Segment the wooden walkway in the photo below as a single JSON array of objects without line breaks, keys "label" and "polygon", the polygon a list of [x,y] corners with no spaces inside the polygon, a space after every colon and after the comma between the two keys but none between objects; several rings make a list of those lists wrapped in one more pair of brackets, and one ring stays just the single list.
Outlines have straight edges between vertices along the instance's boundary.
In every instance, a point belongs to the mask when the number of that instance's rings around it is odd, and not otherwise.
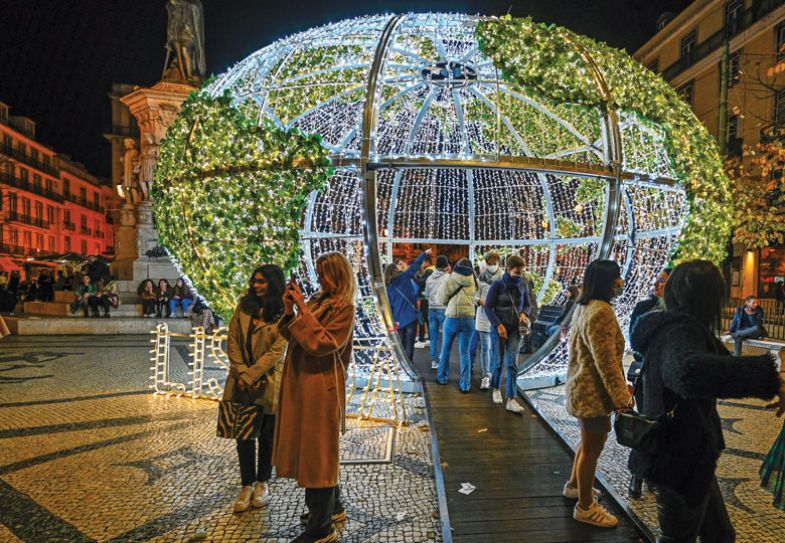
[{"label": "wooden walkway", "polygon": [[[448,385],[439,385],[435,379],[435,370],[431,370],[427,349],[416,349],[415,366],[423,380],[429,399],[434,427],[437,437],[453,540],[457,543],[526,543],[606,541],[611,542],[638,542],[642,537],[633,525],[607,497],[601,501],[621,520],[619,526],[613,529],[602,529],[579,523],[572,518],[573,501],[562,498],[561,491],[571,469],[572,455],[550,428],[527,407],[522,417],[507,412],[503,407],[492,403],[489,392],[479,391],[479,377],[475,375],[470,394],[461,394],[457,388],[458,363],[455,351]],[[457,492],[466,481],[477,487],[469,496]]]}]

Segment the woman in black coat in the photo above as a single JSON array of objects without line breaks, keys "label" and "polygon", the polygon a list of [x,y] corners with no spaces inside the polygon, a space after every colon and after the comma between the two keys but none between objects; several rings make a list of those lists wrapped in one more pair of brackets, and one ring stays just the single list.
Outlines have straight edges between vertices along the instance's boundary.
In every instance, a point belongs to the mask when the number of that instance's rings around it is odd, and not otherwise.
[{"label": "woman in black coat", "polygon": [[767,399],[779,394],[777,417],[785,411],[785,384],[777,371],[772,355],[750,356],[731,356],[716,336],[723,299],[724,283],[719,269],[709,261],[693,260],[677,266],[665,285],[665,304],[668,310],[643,315],[632,333],[631,344],[634,350],[644,355],[645,367],[642,376],[644,395],[639,411],[650,418],[665,420],[666,436],[655,455],[635,451],[635,474],[643,477],[655,491],[661,534],[657,542],[694,542],[700,534],[701,540],[718,543],[733,542],[736,537],[714,474],[718,459],[725,446],[716,406],[716,398],[757,397]]}]

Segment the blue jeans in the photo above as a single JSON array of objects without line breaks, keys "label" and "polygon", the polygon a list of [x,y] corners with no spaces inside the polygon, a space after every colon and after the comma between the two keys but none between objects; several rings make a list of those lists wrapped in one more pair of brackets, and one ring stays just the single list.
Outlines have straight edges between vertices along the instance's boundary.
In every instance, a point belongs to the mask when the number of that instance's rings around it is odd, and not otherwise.
[{"label": "blue jeans", "polygon": [[418,321],[416,320],[401,328],[399,326],[398,333],[402,347],[410,362],[413,362],[414,350],[414,345],[416,337]]},{"label": "blue jeans", "polygon": [[762,330],[760,326],[751,326],[753,327],[743,328],[737,330],[731,334],[734,340],[734,356],[741,356],[742,352],[742,347],[744,339],[754,339],[762,337]]},{"label": "blue jeans", "polygon": [[429,322],[429,331],[430,351],[431,361],[437,361],[440,359],[441,345],[441,331],[444,325],[445,318],[445,308],[429,308],[428,318]]},{"label": "blue jeans", "polygon": [[517,386],[516,382],[518,370],[517,362],[521,338],[520,333],[517,328],[508,332],[508,338],[504,339],[500,337],[497,330],[492,328],[491,333],[491,345],[497,352],[497,358],[492,368],[491,387],[497,389],[501,389],[502,371],[502,365],[506,366],[506,375],[507,379],[505,393],[506,399],[513,399],[517,397]]},{"label": "blue jeans", "polygon": [[491,373],[492,368],[494,367],[498,358],[498,350],[494,348],[491,348],[492,343],[491,336],[491,332],[476,331],[479,338],[481,372],[482,370],[482,378]]},{"label": "blue jeans", "polygon": [[463,391],[469,391],[471,384],[471,363],[469,355],[469,350],[471,338],[474,331],[474,319],[470,317],[445,318],[441,355],[437,375],[438,382],[441,384],[446,384],[449,372],[449,362],[453,341],[457,335],[459,342],[460,369],[459,388]]},{"label": "blue jeans", "polygon": [[188,311],[193,303],[193,299],[184,298],[174,300],[176,299],[170,299],[169,302],[170,315],[175,316],[176,312],[176,308],[178,304],[181,305],[183,312],[183,317],[187,316]]}]

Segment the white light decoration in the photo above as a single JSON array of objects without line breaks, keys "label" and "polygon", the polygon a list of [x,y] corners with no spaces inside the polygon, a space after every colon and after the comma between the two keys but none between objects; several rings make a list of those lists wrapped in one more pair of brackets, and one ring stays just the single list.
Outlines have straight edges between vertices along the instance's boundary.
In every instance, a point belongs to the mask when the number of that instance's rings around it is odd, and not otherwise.
[{"label": "white light decoration", "polygon": [[[570,105],[546,105],[516,83],[503,79],[492,61],[480,51],[475,30],[482,17],[452,14],[411,14],[363,17],[316,28],[278,41],[255,53],[218,78],[207,90],[216,97],[228,90],[238,103],[251,99],[260,106],[260,123],[270,120],[279,126],[319,134],[337,169],[324,190],[312,193],[301,224],[302,264],[300,275],[307,290],[313,290],[316,279],[314,261],[323,251],[342,250],[355,266],[359,283],[356,340],[359,345],[378,348],[399,360],[402,381],[417,379],[396,340],[381,272],[396,244],[429,243],[462,245],[474,256],[491,248],[523,255],[538,287],[537,298],[542,303],[563,303],[561,288],[580,282],[586,265],[594,258],[614,258],[623,268],[627,287],[615,306],[624,328],[632,305],[645,294],[655,273],[666,264],[688,211],[684,191],[670,165],[661,130],[631,113]],[[531,358],[524,370],[529,377],[552,379],[564,372],[566,346],[554,339]],[[359,349],[353,365],[360,373],[379,361]],[[608,92],[598,68],[594,74],[599,91]]]}]

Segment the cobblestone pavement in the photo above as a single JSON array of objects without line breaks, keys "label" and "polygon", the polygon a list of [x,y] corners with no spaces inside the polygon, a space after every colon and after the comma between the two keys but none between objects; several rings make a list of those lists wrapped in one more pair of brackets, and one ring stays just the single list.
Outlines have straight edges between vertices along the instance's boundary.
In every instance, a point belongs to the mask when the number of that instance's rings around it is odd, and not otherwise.
[{"label": "cobblestone pavement", "polygon": [[[782,419],[777,419],[771,410],[764,410],[765,402],[754,400],[720,401],[719,409],[727,447],[720,460],[717,472],[718,480],[740,543],[780,543],[785,540],[785,513],[772,507],[772,495],[760,488],[758,473],[762,460],[776,438],[783,424]],[[547,422],[566,438],[570,446],[575,449],[581,437],[576,420],[565,411],[564,386],[526,392],[526,396],[535,405]],[[629,482],[629,473],[626,467],[629,450],[616,442],[615,437],[611,434],[599,462],[599,469],[606,480],[622,498],[627,499],[627,486]],[[651,493],[645,491],[641,500],[628,500],[629,507],[653,532],[658,526],[655,501]]]},{"label": "cobblestone pavement", "polygon": [[[230,510],[239,488],[239,472],[233,442],[214,437],[216,402],[157,396],[149,393],[149,337],[69,337],[10,337],[0,342],[0,543],[119,542],[284,542],[300,533],[299,514],[304,511],[303,491],[292,481],[273,478],[271,485],[273,500],[269,507],[235,515]],[[350,520],[340,530],[340,542],[369,542],[412,543],[440,541],[438,508],[432,471],[429,429],[425,420],[422,398],[410,395],[405,401],[412,426],[396,429],[384,424],[350,419],[342,444],[342,488]],[[173,349],[172,364],[184,372],[187,349]]]}]

